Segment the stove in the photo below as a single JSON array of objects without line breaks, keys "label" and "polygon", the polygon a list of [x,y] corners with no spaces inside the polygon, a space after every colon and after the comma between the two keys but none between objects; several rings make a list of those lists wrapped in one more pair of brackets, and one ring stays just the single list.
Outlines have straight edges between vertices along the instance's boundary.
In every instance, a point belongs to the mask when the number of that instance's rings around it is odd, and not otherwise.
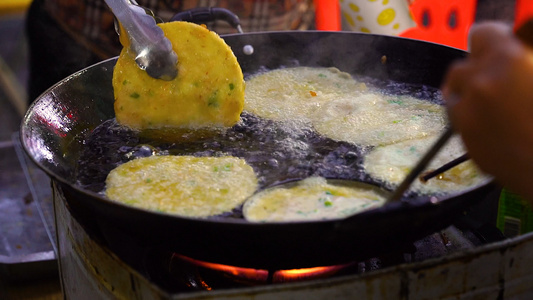
[{"label": "stove", "polygon": [[533,235],[526,235],[513,239],[506,239],[494,226],[480,223],[470,216],[461,217],[455,224],[401,249],[391,249],[389,254],[341,265],[291,270],[258,270],[201,261],[156,247],[137,247],[131,242],[125,240],[122,249],[111,249],[92,222],[76,216],[69,208],[60,188],[53,182],[53,195],[61,282],[65,296],[69,299],[153,299],[250,299],[261,298],[292,299],[296,298],[325,299],[363,298],[380,299],[400,299],[495,298],[533,295],[533,288],[529,283],[533,278],[528,266],[533,262]]}]

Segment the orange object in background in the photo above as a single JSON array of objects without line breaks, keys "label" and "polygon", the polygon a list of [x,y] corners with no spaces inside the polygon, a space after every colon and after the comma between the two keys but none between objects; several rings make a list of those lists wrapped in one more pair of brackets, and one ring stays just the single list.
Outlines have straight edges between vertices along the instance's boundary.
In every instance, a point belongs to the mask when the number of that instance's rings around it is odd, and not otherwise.
[{"label": "orange object in background", "polygon": [[515,9],[515,18],[514,27],[515,31],[524,23],[530,19],[533,18],[533,0],[516,0]]},{"label": "orange object in background", "polygon": [[314,0],[315,12],[315,19],[316,29],[326,31],[340,31],[342,26],[341,25],[340,6],[338,0]]},{"label": "orange object in background", "polygon": [[428,0],[415,0],[410,4],[410,9],[417,26],[404,32],[399,36],[428,41],[446,45],[466,50],[468,46],[468,32],[475,19],[477,0],[448,0],[444,1]]}]

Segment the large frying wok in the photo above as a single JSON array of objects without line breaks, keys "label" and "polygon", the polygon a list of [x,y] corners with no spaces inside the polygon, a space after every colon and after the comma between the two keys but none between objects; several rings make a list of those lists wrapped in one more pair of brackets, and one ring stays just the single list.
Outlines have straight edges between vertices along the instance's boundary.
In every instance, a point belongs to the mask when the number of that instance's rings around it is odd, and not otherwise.
[{"label": "large frying wok", "polygon": [[[490,183],[457,194],[438,198],[420,197],[396,203],[342,220],[316,221],[297,223],[257,224],[240,219],[207,220],[173,216],[142,210],[110,201],[99,194],[81,189],[75,182],[76,167],[86,134],[104,121],[114,117],[111,80],[115,58],[97,64],[72,75],[51,88],[39,97],[29,109],[22,123],[21,136],[24,148],[32,159],[52,177],[57,194],[65,196],[73,213],[95,222],[105,237],[115,233],[135,239],[138,243],[160,245],[196,259],[232,265],[269,269],[282,269],[338,264],[388,252],[448,226],[467,208],[480,202],[494,186]],[[232,48],[246,74],[252,73],[262,67],[273,68],[296,65],[336,67],[346,72],[382,79],[438,87],[449,63],[466,55],[464,51],[430,43],[393,37],[346,32],[270,32],[224,36],[225,40]],[[255,48],[253,55],[244,55],[243,47],[249,44]]]}]

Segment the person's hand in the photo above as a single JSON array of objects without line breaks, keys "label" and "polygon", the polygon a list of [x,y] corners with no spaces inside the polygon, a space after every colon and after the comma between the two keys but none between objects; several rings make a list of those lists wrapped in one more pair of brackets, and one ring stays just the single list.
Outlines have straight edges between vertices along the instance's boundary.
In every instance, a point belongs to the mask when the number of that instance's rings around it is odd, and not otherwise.
[{"label": "person's hand", "polygon": [[482,170],[494,176],[498,182],[533,201],[533,49],[527,46],[518,39],[507,26],[497,23],[485,23],[473,27],[470,33],[470,54],[468,58],[452,65],[442,86],[443,95],[447,102],[449,117],[453,127],[462,137],[470,156],[479,165]]}]

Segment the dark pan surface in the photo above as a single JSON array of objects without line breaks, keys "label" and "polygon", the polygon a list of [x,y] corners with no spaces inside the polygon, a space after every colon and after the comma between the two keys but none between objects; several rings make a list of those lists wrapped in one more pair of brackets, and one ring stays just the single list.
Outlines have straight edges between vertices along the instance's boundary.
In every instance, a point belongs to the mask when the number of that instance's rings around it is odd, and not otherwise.
[{"label": "dark pan surface", "polygon": [[[432,201],[427,197],[412,198],[408,203],[398,203],[339,221],[325,221],[273,224],[251,224],[240,218],[191,219],[141,210],[110,201],[98,194],[99,188],[82,189],[77,182],[80,158],[84,151],[105,151],[119,146],[110,144],[99,150],[86,142],[86,137],[102,123],[114,117],[111,79],[115,58],[98,64],[70,76],[46,92],[32,105],[24,119],[21,130],[23,145],[30,157],[58,183],[59,193],[64,195],[75,213],[98,221],[104,235],[112,236],[117,233],[133,237],[141,243],[151,243],[164,246],[197,259],[233,265],[271,269],[306,267],[336,264],[363,258],[401,246],[447,226],[466,208],[480,201],[491,187],[490,184],[463,193]],[[428,95],[438,88],[449,63],[466,55],[463,51],[434,44],[392,37],[343,32],[273,32],[227,36],[223,37],[235,53],[246,76],[262,70],[294,66],[333,66],[357,76],[370,77],[386,87],[392,81],[405,83],[409,86],[425,85],[429,87]],[[420,93],[416,96],[426,97],[426,92],[418,88],[396,91],[402,93]],[[251,44],[254,48],[253,55],[245,55],[242,48]],[[85,179],[91,178],[91,172],[86,172]]]}]

